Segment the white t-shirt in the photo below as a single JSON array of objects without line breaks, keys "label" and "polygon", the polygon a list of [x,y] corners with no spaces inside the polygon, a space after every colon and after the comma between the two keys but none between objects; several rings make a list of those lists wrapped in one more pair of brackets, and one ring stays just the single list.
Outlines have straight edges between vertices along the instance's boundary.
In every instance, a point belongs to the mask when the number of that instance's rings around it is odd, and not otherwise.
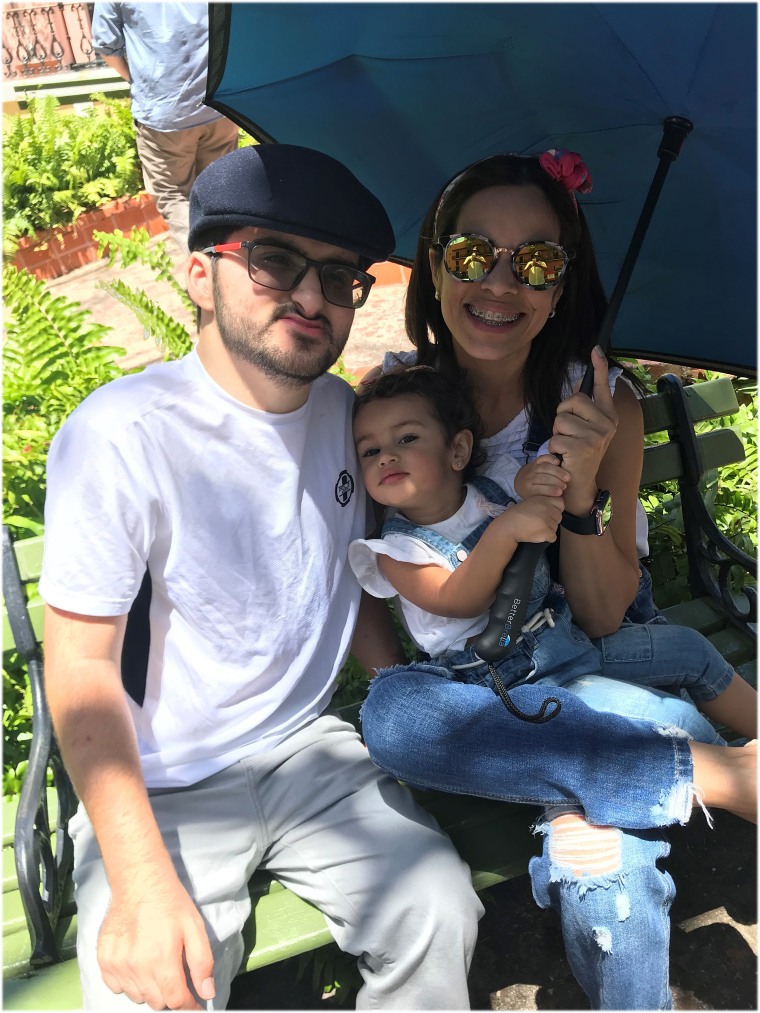
[{"label": "white t-shirt", "polygon": [[[349,562],[359,582],[367,592],[378,598],[395,598],[400,606],[406,627],[416,646],[434,657],[449,651],[463,648],[468,638],[481,632],[489,621],[487,612],[473,618],[442,617],[428,613],[401,596],[383,574],[378,565],[378,555],[385,555],[403,562],[410,562],[423,565],[433,563],[451,571],[455,568],[439,552],[415,537],[397,532],[390,532],[382,538],[355,540],[349,548]],[[474,486],[467,483],[465,502],[456,513],[443,521],[425,527],[457,545],[486,518],[500,515],[506,507],[488,501]],[[488,474],[510,497],[515,498],[514,479],[518,465],[510,459],[502,458],[497,466],[489,469]]]},{"label": "white t-shirt", "polygon": [[289,414],[271,414],[247,407],[224,392],[206,373],[195,351],[179,361],[159,364],[104,386],[85,400],[56,435],[49,454],[44,563],[39,593],[51,606],[89,616],[115,616],[128,612],[148,566],[152,580],[150,657],[143,706],[128,697],[148,787],[190,785],[248,755],[268,750],[323,711],[334,691],[336,676],[350,648],[361,588],[346,562],[349,543],[368,530],[367,504],[351,434],[352,389],[338,377],[326,374],[314,383],[305,406]]},{"label": "white t-shirt", "polygon": [[[520,464],[526,463],[526,457],[523,447],[528,435],[529,423],[526,410],[522,409],[501,431],[481,441],[481,446],[487,451],[487,459],[480,469],[480,473],[489,474],[494,461],[502,455],[514,456]],[[649,555],[648,533],[648,522],[646,513],[641,503],[637,500],[636,509],[636,540],[638,557],[643,558]],[[381,368],[383,372],[387,372],[400,365],[411,365],[416,361],[417,351],[386,352]],[[571,364],[569,380],[565,385],[562,392],[563,398],[569,396],[585,372],[585,365],[579,361]],[[613,394],[618,380],[622,374],[622,370],[616,366],[609,369],[609,382],[610,390]],[[545,443],[531,459],[549,452]]]}]

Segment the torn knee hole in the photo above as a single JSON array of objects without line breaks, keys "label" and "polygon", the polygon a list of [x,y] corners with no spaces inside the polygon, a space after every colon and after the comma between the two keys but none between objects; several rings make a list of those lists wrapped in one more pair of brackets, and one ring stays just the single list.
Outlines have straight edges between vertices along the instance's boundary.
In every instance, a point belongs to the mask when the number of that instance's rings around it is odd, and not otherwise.
[{"label": "torn knee hole", "polygon": [[561,815],[551,822],[549,828],[549,852],[552,863],[570,869],[575,876],[597,876],[614,873],[620,870],[622,859],[622,845],[621,834],[617,828],[591,825],[579,814],[570,813]]}]

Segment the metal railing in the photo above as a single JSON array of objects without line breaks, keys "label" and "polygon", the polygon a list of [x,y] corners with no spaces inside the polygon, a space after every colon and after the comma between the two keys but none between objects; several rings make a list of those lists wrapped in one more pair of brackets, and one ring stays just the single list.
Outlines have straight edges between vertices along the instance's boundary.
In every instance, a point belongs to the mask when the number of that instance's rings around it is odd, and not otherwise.
[{"label": "metal railing", "polygon": [[3,4],[2,58],[4,79],[9,80],[20,79],[104,65],[93,49],[91,34],[91,4],[78,2],[60,2],[56,3],[34,2],[19,3],[11,2]]}]

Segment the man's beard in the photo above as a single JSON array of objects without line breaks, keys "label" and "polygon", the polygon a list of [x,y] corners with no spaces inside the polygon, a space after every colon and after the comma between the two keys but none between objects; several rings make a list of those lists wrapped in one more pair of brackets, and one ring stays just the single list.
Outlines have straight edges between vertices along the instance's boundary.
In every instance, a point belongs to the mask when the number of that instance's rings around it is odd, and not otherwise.
[{"label": "man's beard", "polygon": [[320,351],[315,350],[315,339],[293,337],[300,347],[290,352],[279,348],[268,337],[274,324],[285,315],[303,316],[295,304],[282,304],[275,309],[269,322],[262,326],[254,326],[241,315],[228,309],[216,282],[214,290],[216,322],[223,345],[232,356],[257,368],[266,376],[283,387],[298,388],[308,385],[327,372],[340,356],[348,338],[348,332],[337,340],[329,321],[322,315],[317,317],[323,328],[327,343],[320,342]]}]

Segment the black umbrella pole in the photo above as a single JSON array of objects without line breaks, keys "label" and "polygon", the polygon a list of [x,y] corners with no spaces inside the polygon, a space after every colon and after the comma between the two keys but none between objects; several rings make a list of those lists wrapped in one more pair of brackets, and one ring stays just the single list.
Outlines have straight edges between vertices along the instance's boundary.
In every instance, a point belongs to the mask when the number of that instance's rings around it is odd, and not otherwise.
[{"label": "black umbrella pole", "polygon": [[[683,142],[693,128],[691,121],[679,116],[665,118],[663,125],[663,135],[658,151],[659,162],[642,209],[599,331],[598,344],[606,354],[610,347],[612,330],[616,319],[663,185],[671,164],[678,157]],[[593,389],[593,365],[588,365],[579,390],[590,396]]]}]

